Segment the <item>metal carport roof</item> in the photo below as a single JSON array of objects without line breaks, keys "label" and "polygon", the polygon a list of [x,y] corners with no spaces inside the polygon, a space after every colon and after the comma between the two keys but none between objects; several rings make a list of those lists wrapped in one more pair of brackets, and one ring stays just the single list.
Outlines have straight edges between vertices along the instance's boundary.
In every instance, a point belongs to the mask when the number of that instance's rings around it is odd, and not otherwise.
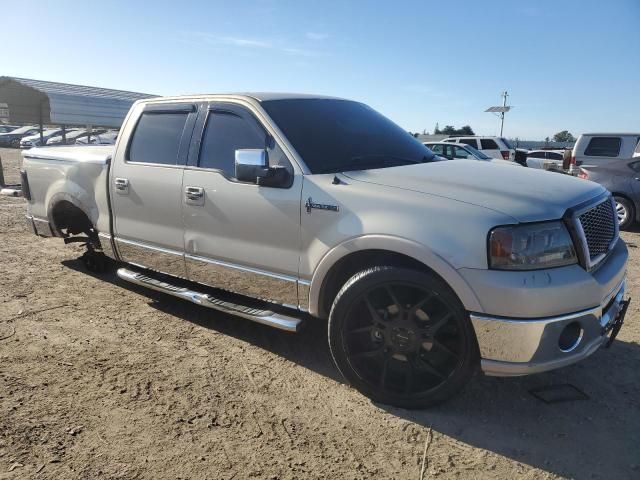
[{"label": "metal carport roof", "polygon": [[15,123],[46,124],[115,127],[120,127],[131,105],[138,99],[154,97],[155,95],[93,87],[4,76],[0,76],[0,103],[7,103],[9,112],[9,121]]}]

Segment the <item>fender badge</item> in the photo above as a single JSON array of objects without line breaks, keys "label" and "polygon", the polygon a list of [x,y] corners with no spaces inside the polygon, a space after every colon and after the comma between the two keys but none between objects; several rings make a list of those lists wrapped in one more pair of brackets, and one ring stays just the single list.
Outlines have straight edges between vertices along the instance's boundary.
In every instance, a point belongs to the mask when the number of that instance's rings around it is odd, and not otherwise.
[{"label": "fender badge", "polygon": [[308,214],[310,214],[312,209],[324,210],[329,211],[338,212],[340,208],[336,205],[324,204],[318,203],[314,203],[310,196],[305,203],[305,207]]}]

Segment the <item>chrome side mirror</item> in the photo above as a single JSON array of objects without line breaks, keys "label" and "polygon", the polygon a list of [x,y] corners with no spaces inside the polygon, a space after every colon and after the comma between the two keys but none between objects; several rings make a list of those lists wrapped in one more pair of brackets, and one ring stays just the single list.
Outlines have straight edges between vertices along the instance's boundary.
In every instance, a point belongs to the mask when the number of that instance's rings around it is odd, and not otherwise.
[{"label": "chrome side mirror", "polygon": [[237,180],[244,182],[251,182],[256,183],[257,179],[265,177],[269,175],[269,164],[267,151],[263,149],[239,149],[235,151],[235,176]]}]

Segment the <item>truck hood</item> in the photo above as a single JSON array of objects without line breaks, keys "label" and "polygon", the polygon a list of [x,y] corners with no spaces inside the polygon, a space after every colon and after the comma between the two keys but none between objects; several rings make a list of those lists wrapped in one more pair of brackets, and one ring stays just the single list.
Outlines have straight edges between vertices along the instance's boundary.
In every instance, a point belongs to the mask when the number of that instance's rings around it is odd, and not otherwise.
[{"label": "truck hood", "polygon": [[568,208],[580,204],[603,193],[606,189],[598,184],[566,175],[522,167],[516,168],[491,162],[483,162],[467,160],[456,160],[380,169],[345,172],[345,176],[353,180],[445,197],[454,200],[487,208],[510,216],[519,222],[528,222],[560,219]]}]

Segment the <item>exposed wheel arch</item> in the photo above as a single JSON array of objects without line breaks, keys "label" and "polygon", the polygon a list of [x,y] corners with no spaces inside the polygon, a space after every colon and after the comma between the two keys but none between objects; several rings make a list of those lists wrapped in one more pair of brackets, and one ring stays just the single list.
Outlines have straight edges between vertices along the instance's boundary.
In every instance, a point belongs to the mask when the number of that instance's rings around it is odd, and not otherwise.
[{"label": "exposed wheel arch", "polygon": [[49,220],[50,224],[58,236],[66,237],[83,233],[90,235],[95,234],[95,229],[87,213],[71,198],[65,195],[57,198],[52,201],[48,213]]}]

